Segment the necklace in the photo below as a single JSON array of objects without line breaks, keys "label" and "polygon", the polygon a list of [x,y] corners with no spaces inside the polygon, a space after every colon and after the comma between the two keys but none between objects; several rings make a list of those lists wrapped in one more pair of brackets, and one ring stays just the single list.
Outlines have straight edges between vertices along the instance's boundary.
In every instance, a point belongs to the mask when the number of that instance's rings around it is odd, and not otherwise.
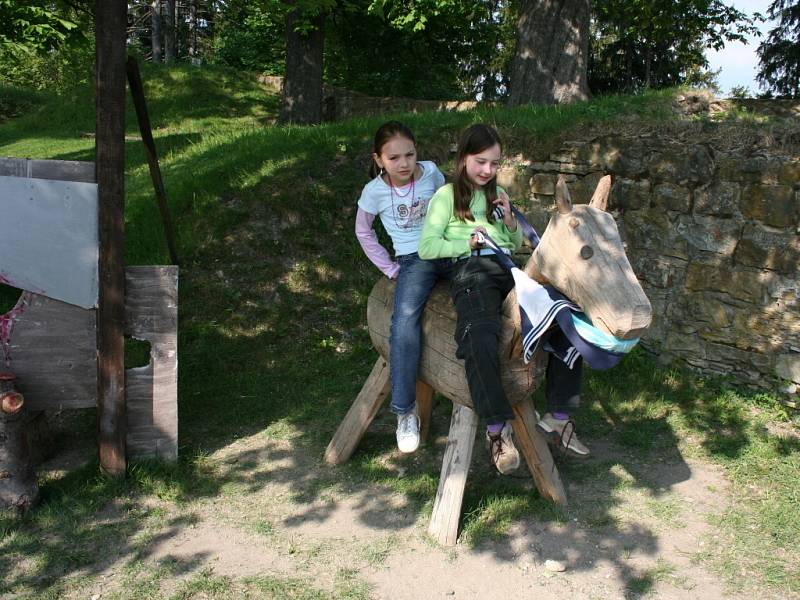
[{"label": "necklace", "polygon": [[[409,190],[404,194],[395,193],[396,188],[392,182],[390,177],[387,172],[387,178],[389,181],[391,205],[392,205],[392,213],[395,223],[398,228],[407,229],[412,226],[412,208],[406,204],[401,202],[396,209],[394,201],[395,196],[401,200],[406,198],[410,195],[413,202],[415,189],[415,175],[412,173]],[[398,212],[401,219],[405,219],[402,223],[398,221]]]}]

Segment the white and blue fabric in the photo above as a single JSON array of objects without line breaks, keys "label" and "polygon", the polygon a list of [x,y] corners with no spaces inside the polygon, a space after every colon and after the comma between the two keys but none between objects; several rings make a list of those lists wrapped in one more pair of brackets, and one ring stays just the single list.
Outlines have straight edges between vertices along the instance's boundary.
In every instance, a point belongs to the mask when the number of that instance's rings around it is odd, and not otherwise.
[{"label": "white and blue fabric", "polygon": [[[578,358],[582,357],[594,369],[604,370],[615,366],[640,340],[621,340],[594,327],[589,319],[575,303],[551,286],[542,286],[517,267],[513,262],[488,235],[483,234],[479,238],[488,248],[492,249],[500,261],[511,273],[514,279],[520,313],[524,362],[528,363],[540,346],[564,362],[571,369]],[[512,209],[520,225],[534,248],[539,244],[539,237],[518,209],[512,205]]]}]

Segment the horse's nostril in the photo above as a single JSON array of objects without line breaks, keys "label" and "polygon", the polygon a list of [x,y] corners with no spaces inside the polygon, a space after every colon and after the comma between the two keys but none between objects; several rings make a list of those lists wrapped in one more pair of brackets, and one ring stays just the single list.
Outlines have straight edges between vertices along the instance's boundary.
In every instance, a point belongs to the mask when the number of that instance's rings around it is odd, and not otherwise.
[{"label": "horse's nostril", "polygon": [[580,250],[580,254],[581,258],[585,260],[591,258],[593,255],[593,250],[590,246],[586,245],[584,245]]}]

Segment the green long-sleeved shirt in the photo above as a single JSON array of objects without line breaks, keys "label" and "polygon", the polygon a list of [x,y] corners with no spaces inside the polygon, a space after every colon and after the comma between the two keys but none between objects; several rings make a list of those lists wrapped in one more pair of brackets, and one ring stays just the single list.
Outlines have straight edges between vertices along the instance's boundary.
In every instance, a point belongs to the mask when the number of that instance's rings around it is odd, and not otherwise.
[{"label": "green long-sleeved shirt", "polygon": [[[460,221],[454,214],[453,184],[447,184],[438,189],[430,201],[419,244],[418,253],[421,258],[428,259],[465,256],[470,253],[469,240],[472,231],[478,226],[483,226],[494,241],[500,246],[514,252],[521,247],[523,236],[522,229],[518,223],[515,231],[511,232],[501,220],[491,224],[486,217],[486,202],[483,190],[473,193],[470,206],[475,221]],[[498,193],[502,190],[498,186]]]}]

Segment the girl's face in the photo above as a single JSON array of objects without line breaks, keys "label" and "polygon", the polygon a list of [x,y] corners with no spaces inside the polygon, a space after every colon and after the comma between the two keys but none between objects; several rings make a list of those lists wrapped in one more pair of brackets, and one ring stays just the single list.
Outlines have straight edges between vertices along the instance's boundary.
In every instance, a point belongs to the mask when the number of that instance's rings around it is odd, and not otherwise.
[{"label": "girl's face", "polygon": [[500,163],[501,155],[501,149],[498,143],[477,154],[468,154],[465,159],[465,169],[466,175],[471,184],[477,189],[482,187],[495,177]]},{"label": "girl's face", "polygon": [[396,186],[402,186],[409,183],[415,172],[417,162],[416,160],[417,154],[414,142],[400,135],[396,135],[383,144],[379,154],[373,154],[374,159],[379,167],[385,170],[390,179],[390,183]]}]

